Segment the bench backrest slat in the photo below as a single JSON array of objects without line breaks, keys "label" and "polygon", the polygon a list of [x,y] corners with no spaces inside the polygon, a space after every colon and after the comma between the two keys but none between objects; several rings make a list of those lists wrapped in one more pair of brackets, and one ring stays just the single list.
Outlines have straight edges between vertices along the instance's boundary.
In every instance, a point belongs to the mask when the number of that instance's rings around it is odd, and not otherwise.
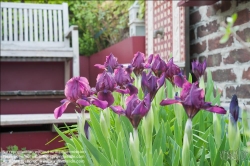
[{"label": "bench backrest slat", "polygon": [[18,9],[19,13],[19,32],[20,32],[19,35],[19,41],[23,41],[23,28],[20,28],[21,27],[23,27],[23,14],[22,9]]},{"label": "bench backrest slat", "polygon": [[69,25],[68,8],[68,4],[66,3],[61,4],[57,5],[47,4],[39,4],[17,3],[9,3],[1,2],[0,7],[1,5],[1,37],[0,39],[2,44],[8,45],[14,42],[18,43],[17,45],[23,45],[27,46],[35,42],[43,42],[43,46],[45,45],[48,47],[53,47],[53,43],[61,43],[59,44],[54,44],[57,45],[69,47],[69,41],[64,38],[64,34],[68,31]]},{"label": "bench backrest slat", "polygon": [[32,19],[33,15],[32,11],[33,10],[29,9],[29,17],[28,15],[29,19],[29,26],[26,28],[29,28],[29,35],[30,33],[29,37],[29,41],[33,42],[33,17]]},{"label": "bench backrest slat", "polygon": [[18,41],[18,32],[17,23],[18,25],[17,18],[17,9],[16,8],[12,11],[14,11],[14,41]]},{"label": "bench backrest slat", "polygon": [[37,43],[38,39],[38,24],[37,17],[38,17],[37,13],[37,9],[35,9],[34,12],[34,39]]},{"label": "bench backrest slat", "polygon": [[9,41],[12,41],[12,36],[13,38],[12,33],[13,35],[12,30],[12,24],[11,25],[10,23],[12,23],[12,12],[11,9],[8,9],[8,14],[9,22],[9,27],[8,26],[9,30]]}]

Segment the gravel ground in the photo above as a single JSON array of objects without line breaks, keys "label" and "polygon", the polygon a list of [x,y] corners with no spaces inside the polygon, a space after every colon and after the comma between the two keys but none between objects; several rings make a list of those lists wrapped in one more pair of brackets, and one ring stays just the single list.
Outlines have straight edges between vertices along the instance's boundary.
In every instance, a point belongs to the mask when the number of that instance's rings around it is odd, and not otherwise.
[{"label": "gravel ground", "polygon": [[66,164],[63,158],[62,154],[57,154],[59,153],[53,154],[45,154],[43,155],[38,152],[40,151],[36,151],[35,153],[31,151],[20,151],[12,153],[7,151],[1,151],[0,153],[1,163],[0,165],[3,166],[65,166]]}]

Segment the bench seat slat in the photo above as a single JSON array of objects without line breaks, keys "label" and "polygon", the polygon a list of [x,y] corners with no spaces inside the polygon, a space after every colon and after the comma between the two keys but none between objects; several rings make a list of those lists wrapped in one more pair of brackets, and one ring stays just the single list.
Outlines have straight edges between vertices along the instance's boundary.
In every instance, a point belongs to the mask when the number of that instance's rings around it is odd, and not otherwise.
[{"label": "bench seat slat", "polygon": [[[22,114],[4,115],[0,115],[1,121],[1,126],[18,125],[23,125],[42,124],[52,124],[69,123],[76,123],[77,121],[77,114],[75,113],[64,113],[60,118],[56,119],[55,118],[53,113],[49,114]],[[89,119],[89,115],[90,114],[86,113],[86,119]]]},{"label": "bench seat slat", "polygon": [[64,96],[64,90],[36,90],[30,91],[19,90],[15,91],[0,91],[0,95],[3,96],[40,96],[55,95]]},{"label": "bench seat slat", "polygon": [[38,50],[34,51],[32,50],[20,51],[8,50],[10,51],[1,50],[1,58],[4,57],[12,58],[21,57],[31,57],[38,58],[43,57],[60,58],[73,58],[74,56],[72,52],[68,50],[69,51],[65,50],[66,51],[58,50],[49,51],[47,50]]}]

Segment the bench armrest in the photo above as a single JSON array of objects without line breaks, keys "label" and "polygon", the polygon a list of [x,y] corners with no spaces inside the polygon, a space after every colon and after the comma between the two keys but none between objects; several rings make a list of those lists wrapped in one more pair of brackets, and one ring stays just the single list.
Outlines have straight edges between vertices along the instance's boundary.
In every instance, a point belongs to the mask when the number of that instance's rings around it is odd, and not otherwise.
[{"label": "bench armrest", "polygon": [[72,34],[73,29],[74,30],[78,30],[78,26],[74,25],[73,25],[69,27],[68,31],[64,34],[65,38],[69,38]]}]

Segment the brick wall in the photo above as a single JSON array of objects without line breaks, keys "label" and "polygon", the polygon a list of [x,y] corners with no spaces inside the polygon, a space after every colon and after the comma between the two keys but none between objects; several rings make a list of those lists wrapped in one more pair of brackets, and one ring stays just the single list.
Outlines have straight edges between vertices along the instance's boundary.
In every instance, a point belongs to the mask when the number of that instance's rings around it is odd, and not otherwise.
[{"label": "brick wall", "polygon": [[[239,26],[239,30],[237,33],[245,42],[250,40],[250,1],[241,1],[238,3],[235,1],[220,1],[215,4],[210,6],[194,7],[190,8],[190,51],[191,61],[198,58],[201,62],[205,57],[207,61],[207,68],[212,72],[212,76],[216,86],[222,93],[221,102],[230,102],[232,94],[237,94],[239,99],[244,103],[250,105],[250,53],[243,49],[241,45],[234,37],[230,37],[227,43],[223,44],[219,44],[219,41],[223,33],[219,31],[220,23],[226,20],[226,16],[230,16],[234,13],[238,13],[238,18],[235,24]],[[250,43],[247,44],[250,48]]]}]

